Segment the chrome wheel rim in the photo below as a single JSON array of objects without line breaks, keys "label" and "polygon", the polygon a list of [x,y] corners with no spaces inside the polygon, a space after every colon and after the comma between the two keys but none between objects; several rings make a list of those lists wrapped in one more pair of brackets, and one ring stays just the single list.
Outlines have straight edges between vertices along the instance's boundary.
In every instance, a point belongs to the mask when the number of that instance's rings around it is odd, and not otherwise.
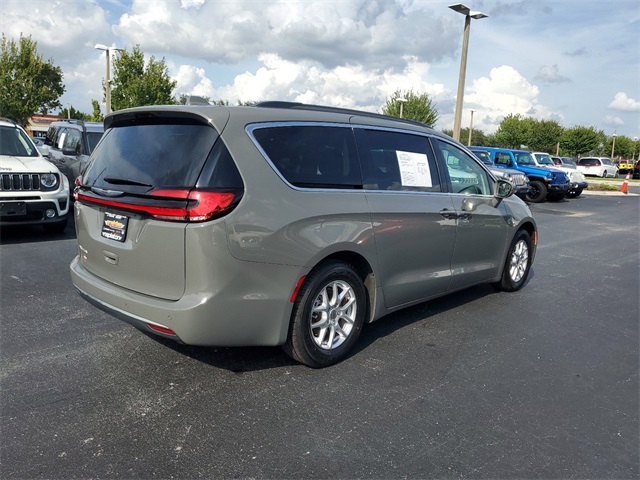
[{"label": "chrome wheel rim", "polygon": [[527,267],[529,250],[527,244],[524,240],[519,240],[514,247],[510,260],[509,273],[513,282],[517,283],[521,281],[524,276]]},{"label": "chrome wheel rim", "polygon": [[311,310],[310,327],[312,339],[317,346],[324,350],[332,350],[343,344],[352,332],[357,313],[357,301],[355,292],[349,284],[343,281],[333,281],[322,288],[315,299]]}]

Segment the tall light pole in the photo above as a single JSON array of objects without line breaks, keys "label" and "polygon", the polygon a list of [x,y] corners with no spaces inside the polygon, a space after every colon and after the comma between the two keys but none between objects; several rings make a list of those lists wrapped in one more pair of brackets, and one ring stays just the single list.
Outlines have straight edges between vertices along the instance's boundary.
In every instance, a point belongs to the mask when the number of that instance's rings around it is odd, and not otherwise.
[{"label": "tall light pole", "polygon": [[471,146],[473,127],[473,118],[474,110],[470,110],[470,122],[469,131],[468,142],[468,146]]},{"label": "tall light pole", "polygon": [[612,146],[611,157],[612,162],[614,158],[615,143],[616,139],[617,136],[616,133],[613,133],[612,137],[613,139]]},{"label": "tall light pole", "polygon": [[466,6],[462,4],[453,4],[448,7],[461,14],[465,15],[465,22],[463,40],[458,87],[454,119],[453,138],[458,141],[460,140],[460,130],[462,110],[464,90],[466,72],[467,56],[471,18],[478,19],[487,18],[486,14],[480,12],[472,11]]},{"label": "tall light pole", "polygon": [[106,57],[106,68],[105,91],[105,101],[106,105],[105,109],[107,114],[111,113],[111,90],[110,67],[110,57],[112,51],[122,51],[122,49],[111,47],[101,44],[96,44],[94,48],[96,49],[105,51]]}]

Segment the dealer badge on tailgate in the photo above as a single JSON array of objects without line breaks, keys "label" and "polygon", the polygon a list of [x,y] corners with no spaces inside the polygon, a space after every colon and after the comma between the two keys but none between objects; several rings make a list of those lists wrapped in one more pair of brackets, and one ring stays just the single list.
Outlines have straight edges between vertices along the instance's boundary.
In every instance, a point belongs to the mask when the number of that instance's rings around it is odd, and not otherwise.
[{"label": "dealer badge on tailgate", "polygon": [[125,241],[128,222],[128,216],[117,214],[109,212],[105,212],[104,220],[101,232],[101,235],[106,238],[121,242]]}]

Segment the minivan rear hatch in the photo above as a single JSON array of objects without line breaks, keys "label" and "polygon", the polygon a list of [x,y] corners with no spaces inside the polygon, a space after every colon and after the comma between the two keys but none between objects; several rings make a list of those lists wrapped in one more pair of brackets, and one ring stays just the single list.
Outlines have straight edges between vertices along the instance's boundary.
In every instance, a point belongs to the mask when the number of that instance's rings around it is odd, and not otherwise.
[{"label": "minivan rear hatch", "polygon": [[204,117],[183,112],[151,110],[117,113],[107,118],[104,137],[93,153],[88,168],[76,183],[76,227],[81,265],[99,278],[135,292],[175,301],[183,295],[185,287],[185,236],[188,223],[211,220],[238,201],[241,194],[230,189],[200,185],[201,177],[215,170],[218,133]]}]

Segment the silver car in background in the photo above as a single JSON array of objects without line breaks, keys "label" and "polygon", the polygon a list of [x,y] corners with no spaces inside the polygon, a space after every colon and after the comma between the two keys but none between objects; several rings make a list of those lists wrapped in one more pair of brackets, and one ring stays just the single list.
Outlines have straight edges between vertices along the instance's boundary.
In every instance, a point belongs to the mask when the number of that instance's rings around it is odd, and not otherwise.
[{"label": "silver car in background", "polygon": [[143,107],[115,112],[105,118],[105,132],[75,190],[75,219],[79,253],[70,266],[73,282],[80,294],[92,304],[143,330],[187,344],[209,346],[281,345],[292,358],[312,367],[325,367],[347,357],[364,325],[397,310],[480,283],[494,283],[500,290],[515,291],[525,285],[537,247],[537,226],[527,205],[513,195],[514,185],[496,177],[461,144],[419,123],[365,112],[283,102],[266,102],[253,107],[173,106]]}]

